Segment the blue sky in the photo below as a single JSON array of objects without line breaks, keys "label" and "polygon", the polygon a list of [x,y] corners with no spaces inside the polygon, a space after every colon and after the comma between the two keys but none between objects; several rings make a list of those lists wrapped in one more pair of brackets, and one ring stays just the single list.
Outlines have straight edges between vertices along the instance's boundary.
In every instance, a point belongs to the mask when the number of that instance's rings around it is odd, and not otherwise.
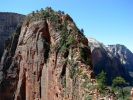
[{"label": "blue sky", "polygon": [[108,44],[123,44],[128,47],[132,52],[133,50],[133,0],[2,0],[0,4],[0,12],[15,12],[23,14],[27,14],[33,11],[34,10],[39,10],[40,8],[44,8],[48,6],[50,6],[54,9],[56,10],[60,10],[64,11],[72,16],[77,25],[80,29],[83,28],[85,33],[86,37],[92,37],[102,42],[107,45]]}]

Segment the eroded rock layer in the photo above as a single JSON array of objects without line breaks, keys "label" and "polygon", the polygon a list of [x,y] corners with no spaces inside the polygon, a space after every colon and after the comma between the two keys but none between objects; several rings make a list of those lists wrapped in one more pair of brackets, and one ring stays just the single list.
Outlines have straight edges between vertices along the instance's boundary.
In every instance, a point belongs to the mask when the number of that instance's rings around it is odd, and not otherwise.
[{"label": "eroded rock layer", "polygon": [[16,29],[19,23],[22,22],[25,16],[20,14],[14,13],[0,12],[0,60],[3,53],[4,49],[5,40],[9,40],[8,39],[11,35],[14,31],[15,32]]},{"label": "eroded rock layer", "polygon": [[[69,15],[61,11],[57,12],[53,11],[50,7],[45,10],[42,10],[36,13],[29,14],[26,19],[23,23],[12,36],[11,40],[7,41],[5,50],[1,61],[0,68],[0,100],[87,100],[89,99],[96,100],[101,97],[98,92],[96,83],[95,76],[92,69],[93,69],[91,58],[91,52],[89,47],[87,38],[79,30]],[[107,95],[110,95],[110,91]]]}]

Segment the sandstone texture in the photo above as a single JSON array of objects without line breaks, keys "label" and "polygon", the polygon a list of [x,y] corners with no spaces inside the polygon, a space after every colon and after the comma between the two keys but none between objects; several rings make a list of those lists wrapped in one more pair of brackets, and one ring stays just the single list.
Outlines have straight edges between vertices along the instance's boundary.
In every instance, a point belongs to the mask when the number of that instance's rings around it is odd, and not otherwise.
[{"label": "sandstone texture", "polygon": [[15,32],[16,29],[19,23],[22,22],[25,16],[20,14],[15,13],[1,12],[0,13],[0,59],[3,53],[4,49],[5,40],[9,40],[8,39],[11,35],[14,31]]},{"label": "sandstone texture", "polygon": [[[46,10],[42,10],[36,13],[34,12],[28,15],[22,25],[18,26],[16,32],[12,35],[11,39],[7,41],[5,49],[1,60],[0,67],[0,100],[90,100],[88,99],[94,100],[103,99],[99,92],[97,88],[97,84],[93,70],[91,54],[91,51],[88,45],[88,40],[83,34],[76,26],[72,19],[68,14],[63,14],[65,13],[60,11],[56,12],[50,8],[46,8]],[[110,96],[115,97],[108,90],[105,98],[110,98]]]}]

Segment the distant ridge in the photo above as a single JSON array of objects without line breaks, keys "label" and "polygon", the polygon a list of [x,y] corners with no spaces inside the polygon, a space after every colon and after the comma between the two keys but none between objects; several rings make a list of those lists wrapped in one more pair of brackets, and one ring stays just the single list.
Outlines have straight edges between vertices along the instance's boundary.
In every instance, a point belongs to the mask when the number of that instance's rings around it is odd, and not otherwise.
[{"label": "distant ridge", "polygon": [[127,81],[132,84],[133,76],[133,54],[126,46],[119,44],[109,45],[105,46],[104,44],[100,42],[95,39],[91,38],[88,38],[90,48],[91,48],[92,55],[92,59],[94,71],[97,76],[103,69],[107,74],[108,78],[109,85],[110,84],[111,84],[113,79],[117,76],[121,76],[122,77]]},{"label": "distant ridge", "polygon": [[0,60],[3,52],[5,40],[7,40],[7,37],[8,39],[11,35],[16,29],[19,23],[22,22],[25,17],[26,16],[21,14],[10,12],[0,12]]}]

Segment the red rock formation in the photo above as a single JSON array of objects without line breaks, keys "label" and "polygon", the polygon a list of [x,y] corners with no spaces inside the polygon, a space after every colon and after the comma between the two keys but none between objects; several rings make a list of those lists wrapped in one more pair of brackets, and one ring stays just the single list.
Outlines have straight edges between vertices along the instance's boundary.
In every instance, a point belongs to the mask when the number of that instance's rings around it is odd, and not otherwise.
[{"label": "red rock formation", "polygon": [[[23,99],[30,100],[34,100],[36,99],[41,100],[39,99],[46,100],[59,100],[66,99],[70,100],[71,99],[82,98],[82,91],[80,84],[80,80],[81,81],[79,76],[75,76],[78,78],[75,78],[75,82],[72,81],[74,80],[70,78],[70,70],[72,66],[77,68],[78,70],[80,67],[82,62],[77,59],[80,59],[80,48],[82,47],[83,48],[88,46],[83,44],[81,41],[76,41],[81,39],[82,38],[79,33],[73,32],[69,35],[71,36],[75,36],[77,35],[77,39],[74,37],[75,41],[75,43],[72,47],[72,45],[68,48],[69,49],[63,52],[61,51],[61,47],[59,47],[61,38],[61,30],[56,32],[54,28],[55,26],[52,25],[51,21],[46,20],[48,21],[35,21],[26,26],[24,24],[22,27],[21,32],[18,43],[16,53],[15,52],[16,59],[20,59],[19,64],[20,70],[19,75],[19,79],[17,87],[17,90],[15,94],[15,100],[25,100]],[[65,20],[61,19],[63,20],[61,24],[63,24],[64,21],[68,22],[70,29],[71,27],[71,23],[73,26],[73,23],[68,20]],[[91,67],[88,65],[83,64],[86,70],[88,69],[88,74]],[[86,54],[89,55],[85,57],[90,58],[90,54]],[[77,93],[76,96],[75,96],[71,93]],[[75,88],[72,88],[75,83]],[[82,41],[87,41],[88,40],[84,40]],[[62,83],[65,82],[66,80],[66,83]],[[59,48],[60,50],[57,49]],[[64,84],[65,86],[62,85]]]},{"label": "red rock formation", "polygon": [[[91,54],[90,50],[88,46],[88,41],[82,33],[78,30],[76,26],[72,20],[68,15],[60,14],[51,10],[52,9],[48,9],[40,13],[40,12],[32,16],[30,15],[28,16],[26,21],[22,24],[21,31],[14,35],[14,38],[12,38],[12,44],[7,46],[5,53],[1,62],[1,69],[2,69],[8,65],[5,71],[1,70],[2,76],[3,76],[0,81],[0,85],[9,82],[0,92],[1,100],[13,100],[11,99],[18,100],[83,100],[92,96],[95,95],[94,91],[96,91],[96,83],[93,71],[92,70],[91,58]],[[19,38],[16,37],[19,36]],[[87,87],[90,86],[90,88]],[[16,44],[17,41],[17,46]]]}]

